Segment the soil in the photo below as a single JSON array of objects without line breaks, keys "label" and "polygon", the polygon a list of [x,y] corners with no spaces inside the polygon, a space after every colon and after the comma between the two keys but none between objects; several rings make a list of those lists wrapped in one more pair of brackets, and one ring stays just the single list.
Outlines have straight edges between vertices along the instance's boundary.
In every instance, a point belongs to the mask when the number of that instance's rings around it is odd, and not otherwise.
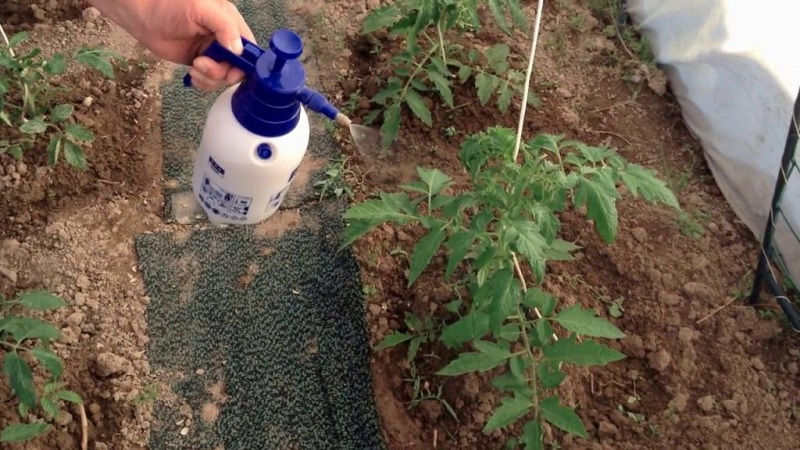
[{"label": "soil", "polygon": [[[620,234],[614,246],[604,246],[579,212],[562,215],[564,237],[584,247],[575,262],[550,264],[544,288],[558,297],[562,305],[580,303],[607,317],[614,301],[624,308],[620,317],[610,318],[628,337],[608,344],[626,353],[626,360],[592,370],[571,369],[559,395],[576,408],[589,429],[589,439],[573,439],[547,427],[546,439],[566,449],[797,449],[790,430],[796,426],[800,346],[769,300],[758,310],[737,301],[749,287],[758,247],[749,232],[728,207],[706,167],[700,147],[683,125],[680,112],[659,71],[642,64],[618,38],[604,35],[607,20],[589,8],[587,0],[546,2],[533,86],[543,105],[527,111],[526,137],[545,132],[616,147],[629,160],[657,170],[677,191],[685,216],[629,198],[620,203]],[[72,88],[63,99],[76,106],[78,120],[99,137],[87,151],[89,169],[79,173],[64,164],[47,169],[44,148],[27,153],[22,163],[0,154],[0,290],[6,297],[31,288],[51,289],[69,301],[65,309],[42,316],[58,325],[65,337],[55,350],[66,362],[64,381],[85,399],[90,449],[146,449],[153,397],[159,394],[164,376],[151,372],[144,352],[148,340],[145,319],[147,303],[133,248],[134,235],[163,228],[159,80],[170,70],[81,1],[8,0],[0,4],[0,21],[8,33],[32,29],[33,43],[47,52],[69,51],[85,43],[108,46],[124,55],[129,69],[118,68],[114,82],[82,69],[69,72],[60,82]],[[375,396],[389,449],[500,449],[509,433],[480,431],[500,398],[484,376],[445,378],[434,375],[454,354],[423,345],[413,374],[403,346],[374,355]],[[519,108],[513,104],[506,115],[478,104],[473,88],[456,88],[456,112],[429,100],[436,126],[426,127],[405,110],[397,151],[383,160],[360,155],[344,135],[339,135],[357,201],[377,191],[391,191],[414,176],[416,166],[437,167],[463,185],[467,182],[457,159],[460,137],[496,124],[515,128]],[[380,36],[365,39],[357,33],[365,13],[381,4],[379,0],[339,0],[309,7],[307,2],[292,8],[312,26],[332,31],[312,37],[323,90],[359,120],[374,107],[368,100],[388,72],[389,54],[401,44]],[[439,315],[454,293],[441,277],[443,259],[440,255],[411,288],[406,287],[407,254],[421,235],[419,228],[381,226],[354,245],[362,266],[372,341],[376,343],[393,330],[403,330],[406,313]],[[82,435],[79,410],[71,407],[49,434],[28,444],[2,447],[12,449],[77,449]],[[528,36],[504,37],[498,30],[488,27],[460,41],[474,48],[507,41],[514,56],[528,54]],[[438,400],[414,402],[413,375],[432,393],[439,391],[458,417],[456,421]],[[221,398],[203,408],[202,419],[214,422],[225,399]],[[17,419],[14,406],[0,411],[0,428]],[[8,385],[0,384],[0,398],[10,399]],[[283,214],[286,227],[303,218]],[[533,4],[524,1],[528,17],[533,18]],[[523,55],[512,63],[524,70]]]}]

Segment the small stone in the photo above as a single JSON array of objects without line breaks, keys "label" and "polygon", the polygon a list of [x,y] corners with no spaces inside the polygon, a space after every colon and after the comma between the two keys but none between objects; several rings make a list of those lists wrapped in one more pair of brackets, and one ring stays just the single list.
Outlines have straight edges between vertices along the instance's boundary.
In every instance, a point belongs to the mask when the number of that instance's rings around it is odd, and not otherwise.
[{"label": "small stone", "polygon": [[74,296],[74,301],[76,306],[81,306],[85,305],[86,301],[86,297],[85,294],[81,293],[76,293]]},{"label": "small stone", "polygon": [[100,405],[96,403],[91,403],[93,404],[90,404],[88,409],[92,415],[99,415],[101,411],[101,409]]},{"label": "small stone", "polygon": [[198,369],[195,371],[196,375],[201,376],[205,374],[205,373],[204,369]]},{"label": "small stone", "polygon": [[606,421],[600,421],[598,428],[598,432],[600,437],[614,437],[619,434],[619,430],[616,425]]},{"label": "small stone", "polygon": [[147,97],[146,96],[145,94],[142,90],[138,89],[133,89],[131,90],[131,94],[135,100],[142,100]]},{"label": "small stone", "polygon": [[692,299],[698,301],[702,301],[707,302],[715,300],[716,296],[714,290],[708,286],[704,284],[697,282],[690,282],[685,285],[683,289],[685,294]]},{"label": "small stone", "polygon": [[787,369],[790,374],[795,375],[799,372],[800,372],[800,368],[796,362],[792,362],[787,365]]},{"label": "small stone", "polygon": [[94,101],[94,98],[90,96],[86,96],[88,97],[85,97],[82,103],[83,106],[87,108],[91,107]]},{"label": "small stone", "polygon": [[85,289],[89,287],[90,286],[90,282],[88,278],[84,275],[80,275],[77,279],[76,282],[77,286],[83,289]]},{"label": "small stone", "polygon": [[662,371],[666,369],[669,365],[671,361],[671,356],[666,350],[662,349],[660,350],[649,354],[648,358],[650,367],[658,371]]},{"label": "small stone", "polygon": [[663,290],[659,292],[658,298],[660,302],[665,304],[669,306],[678,306],[681,302],[681,297],[675,294]]},{"label": "small stone", "polygon": [[478,380],[475,376],[471,376],[467,375],[464,380],[464,387],[466,392],[473,395],[477,395],[480,391],[480,385]]},{"label": "small stone", "polygon": [[687,343],[691,342],[694,336],[694,331],[690,328],[686,327],[682,327],[679,331],[678,336],[680,341]]},{"label": "small stone", "polygon": [[368,308],[371,314],[374,315],[379,315],[381,311],[381,307],[379,305],[375,304],[370,304]]},{"label": "small stone", "polygon": [[105,378],[123,372],[128,361],[123,358],[109,352],[98,354],[95,363],[95,372],[101,377]]},{"label": "small stone", "polygon": [[564,98],[570,98],[573,96],[572,92],[567,89],[563,87],[559,87],[555,90],[557,94]]},{"label": "small stone", "polygon": [[640,227],[637,227],[632,230],[632,234],[634,238],[635,239],[640,243],[644,243],[646,242],[648,237],[647,232],[644,228]]},{"label": "small stone", "polygon": [[19,162],[16,168],[16,172],[20,174],[20,175],[24,175],[28,172],[28,168],[26,164],[23,162]]},{"label": "small stone", "polygon": [[57,422],[58,424],[62,426],[66,426],[70,424],[73,420],[73,416],[67,411],[66,410],[62,410],[59,415]]},{"label": "small stone", "polygon": [[14,284],[16,284],[18,280],[18,273],[15,271],[10,269],[3,266],[0,266],[0,275],[6,278]]},{"label": "small stone", "polygon": [[180,430],[181,437],[182,436],[186,436],[188,435],[190,431],[189,427],[185,427]]},{"label": "small stone", "polygon": [[73,327],[79,327],[82,322],[83,322],[84,318],[84,314],[80,312],[75,312],[66,318],[66,323],[69,325]]},{"label": "small stone", "polygon": [[673,398],[669,403],[669,408],[678,413],[685,411],[688,404],[689,396],[683,393],[680,393]]},{"label": "small stone", "polygon": [[756,357],[754,358],[753,358],[751,362],[753,366],[756,370],[763,371],[766,369],[766,368],[763,362],[760,358]]},{"label": "small stone", "polygon": [[709,395],[697,399],[698,406],[705,412],[709,412],[714,408],[715,402],[713,396]]},{"label": "small stone", "polygon": [[629,335],[622,339],[621,343],[623,348],[623,352],[628,355],[639,358],[643,358],[645,355],[644,343],[641,337],[637,335]]},{"label": "small stone", "polygon": [[101,18],[102,16],[101,12],[97,8],[93,7],[89,7],[83,10],[82,15],[83,19],[87,21],[95,21]]},{"label": "small stone", "polygon": [[738,405],[736,401],[731,399],[727,400],[725,400],[721,402],[722,406],[729,412],[736,412]]},{"label": "small stone", "polygon": [[422,401],[419,405],[423,414],[429,422],[433,422],[437,421],[443,414],[443,410],[442,405],[439,401],[430,399]]}]

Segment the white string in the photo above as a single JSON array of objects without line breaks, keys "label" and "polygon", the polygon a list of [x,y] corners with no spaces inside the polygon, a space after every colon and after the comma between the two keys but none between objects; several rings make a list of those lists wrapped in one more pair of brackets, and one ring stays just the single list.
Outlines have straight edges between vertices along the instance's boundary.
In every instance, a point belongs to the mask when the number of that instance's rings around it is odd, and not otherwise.
[{"label": "white string", "polygon": [[12,58],[16,56],[10,44],[10,42],[1,24],[0,27],[0,34],[9,50],[9,52]]},{"label": "white string", "polygon": [[532,39],[531,49],[527,69],[520,114],[513,156],[513,161],[517,160],[522,138],[522,134],[525,118],[530,90],[530,85],[533,69],[536,50],[539,36],[541,19],[543,11],[544,0],[538,0]]}]

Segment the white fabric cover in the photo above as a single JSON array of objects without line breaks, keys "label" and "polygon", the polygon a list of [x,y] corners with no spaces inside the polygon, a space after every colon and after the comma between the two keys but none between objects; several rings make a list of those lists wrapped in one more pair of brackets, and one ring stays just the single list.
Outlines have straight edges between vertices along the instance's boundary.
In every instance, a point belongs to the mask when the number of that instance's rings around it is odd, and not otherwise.
[{"label": "white fabric cover", "polygon": [[[633,19],[650,41],[658,63],[662,64],[681,108],[685,123],[700,141],[707,161],[720,188],[735,212],[760,240],[763,234],[785,143],[794,102],[800,83],[800,1],[789,0],[628,0],[628,9]],[[779,220],[775,241],[793,279],[800,283],[800,245],[783,219]],[[800,173],[793,173],[784,192],[782,207],[788,221],[795,230],[800,232]]]}]

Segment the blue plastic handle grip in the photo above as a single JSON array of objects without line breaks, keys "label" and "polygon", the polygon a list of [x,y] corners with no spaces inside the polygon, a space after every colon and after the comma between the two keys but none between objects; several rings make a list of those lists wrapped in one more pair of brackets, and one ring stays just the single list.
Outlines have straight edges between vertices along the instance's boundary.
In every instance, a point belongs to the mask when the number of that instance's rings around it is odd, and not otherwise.
[{"label": "blue plastic handle grip", "polygon": [[[210,46],[202,54],[218,62],[226,62],[248,74],[254,70],[256,62],[265,51],[242,36],[242,41],[244,49],[241,55],[237,55],[223,46],[217,41],[212,42]],[[191,76],[187,73],[182,80],[185,87],[192,87]]]}]

